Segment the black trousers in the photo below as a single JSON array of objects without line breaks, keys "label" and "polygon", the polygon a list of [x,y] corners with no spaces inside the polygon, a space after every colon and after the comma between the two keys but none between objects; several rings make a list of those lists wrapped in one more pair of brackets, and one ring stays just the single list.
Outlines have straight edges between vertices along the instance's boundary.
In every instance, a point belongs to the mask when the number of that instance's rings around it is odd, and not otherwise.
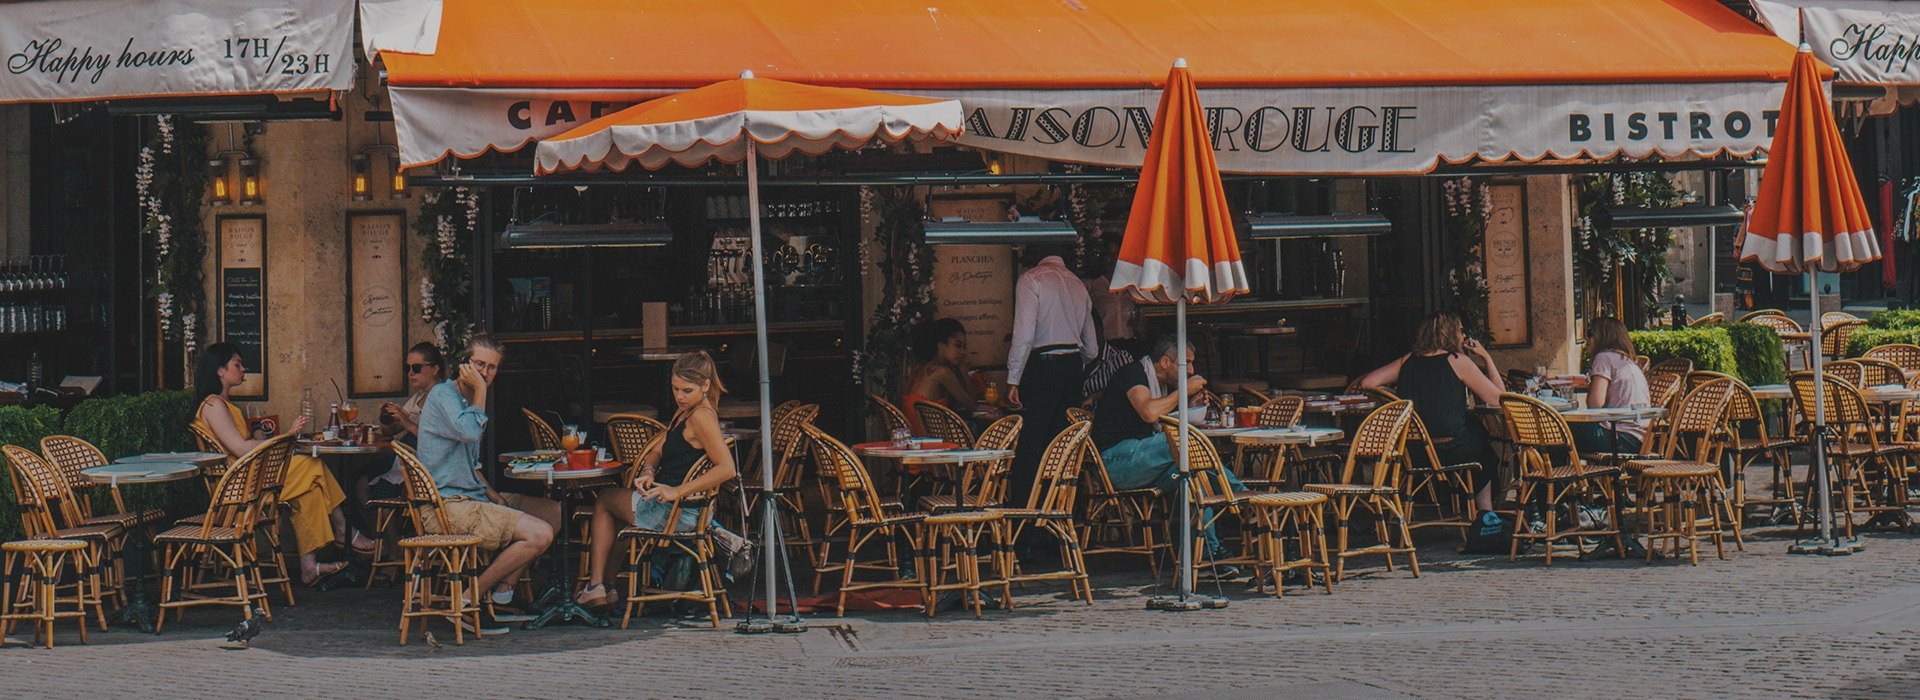
[{"label": "black trousers", "polygon": [[1015,457],[1009,472],[1008,504],[1013,507],[1024,507],[1031,491],[1041,457],[1050,441],[1069,425],[1065,409],[1079,406],[1082,400],[1083,367],[1082,356],[1077,352],[1044,355],[1030,352],[1019,387],[1023,422]]}]

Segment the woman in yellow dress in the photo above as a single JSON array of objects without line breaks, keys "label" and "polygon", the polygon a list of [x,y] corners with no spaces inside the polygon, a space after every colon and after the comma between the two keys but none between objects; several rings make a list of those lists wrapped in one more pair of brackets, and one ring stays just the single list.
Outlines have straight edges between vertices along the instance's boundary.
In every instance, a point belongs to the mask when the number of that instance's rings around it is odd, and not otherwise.
[{"label": "woman in yellow dress", "polygon": [[[345,500],[345,494],[321,459],[306,455],[295,455],[283,475],[280,501],[291,506],[290,522],[301,561],[301,581],[309,586],[348,567],[346,562],[318,562],[317,552],[332,542],[349,542],[349,527],[339,507]],[[209,345],[197,361],[196,392],[201,398],[194,424],[215,436],[230,455],[243,455],[266,440],[250,435],[243,412],[227,399],[231,389],[243,383],[245,370],[238,348],[225,342]],[[375,542],[354,529],[351,533],[351,546],[356,552],[371,553]],[[290,431],[297,432],[306,427],[303,416],[293,422]]]}]

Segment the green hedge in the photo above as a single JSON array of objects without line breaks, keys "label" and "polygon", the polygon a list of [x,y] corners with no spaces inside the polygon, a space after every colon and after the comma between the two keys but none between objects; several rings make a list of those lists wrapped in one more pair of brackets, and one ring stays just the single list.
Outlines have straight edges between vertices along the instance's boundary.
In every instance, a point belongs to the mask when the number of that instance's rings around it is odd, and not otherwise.
[{"label": "green hedge", "polygon": [[1911,344],[1920,345],[1920,327],[1908,328],[1881,328],[1868,327],[1856,329],[1848,339],[1847,352],[1848,357],[1860,357],[1873,348],[1891,344]]},{"label": "green hedge", "polygon": [[1733,374],[1749,385],[1782,384],[1786,382],[1784,346],[1777,332],[1770,328],[1750,323],[1730,323],[1719,326],[1729,334],[1738,371]]},{"label": "green hedge", "polygon": [[[69,434],[86,440],[102,450],[108,459],[140,453],[195,450],[195,445],[185,426],[192,420],[195,404],[191,391],[158,391],[135,395],[87,399],[63,415],[51,407],[0,406],[0,443],[20,446],[38,453],[40,437],[56,434]],[[175,516],[205,510],[206,490],[199,480],[183,480],[162,485],[122,487],[129,509],[163,508]],[[0,539],[17,539],[22,532],[10,479],[0,481]],[[95,504],[109,503],[102,487],[97,487]]]},{"label": "green hedge", "polygon": [[1884,310],[1873,313],[1869,318],[1865,328],[1876,329],[1920,329],[1920,310]]},{"label": "green hedge", "polygon": [[1655,363],[1677,357],[1692,360],[1694,369],[1738,375],[1738,363],[1730,333],[1721,325],[1667,330],[1632,331],[1630,336],[1637,351]]}]

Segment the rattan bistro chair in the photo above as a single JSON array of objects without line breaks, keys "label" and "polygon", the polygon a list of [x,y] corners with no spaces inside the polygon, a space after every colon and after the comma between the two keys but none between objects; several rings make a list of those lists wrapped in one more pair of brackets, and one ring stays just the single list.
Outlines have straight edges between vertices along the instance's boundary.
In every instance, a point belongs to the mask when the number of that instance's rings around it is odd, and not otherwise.
[{"label": "rattan bistro chair", "polygon": [[[258,573],[256,527],[261,507],[262,471],[290,460],[296,437],[290,433],[269,439],[238,459],[219,481],[207,511],[199,524],[178,525],[154,537],[156,544],[162,547],[164,564],[159,605],[162,611],[155,631],[162,629],[168,611],[196,605],[227,605],[240,607],[244,617],[250,619],[257,604],[265,614],[266,594]],[[201,585],[196,579],[201,570],[230,577],[231,593],[213,594],[200,592],[220,584]]]},{"label": "rattan bistro chair", "polygon": [[1820,350],[1825,357],[1838,359],[1845,356],[1850,338],[1854,332],[1866,326],[1867,321],[1855,318],[1850,320],[1844,320],[1828,325],[1823,322],[1820,340],[1821,346]]},{"label": "rattan bistro chair", "polygon": [[[739,467],[739,487],[745,497],[741,536],[750,536],[750,525],[756,524],[752,516],[763,511],[766,498],[776,499],[784,541],[790,550],[798,550],[804,553],[803,558],[811,558],[811,549],[815,545],[802,494],[802,479],[805,466],[810,463],[812,451],[802,426],[811,425],[820,411],[819,404],[804,404],[791,408],[774,421],[772,439],[758,441],[748,460]],[[758,449],[773,449],[774,479],[770,486],[763,483],[764,477]]]},{"label": "rattan bistro chair", "polygon": [[534,449],[541,450],[559,450],[563,449],[560,438],[554,428],[535,412],[530,409],[522,407],[521,411],[525,420]]},{"label": "rattan bistro chair", "polygon": [[877,407],[885,428],[889,434],[904,430],[911,434],[918,434],[904,412],[895,404],[876,394],[869,394],[868,398]]},{"label": "rattan bistro chair", "polygon": [[1092,449],[1088,436],[1091,426],[1089,422],[1075,421],[1053,438],[1041,456],[1033,487],[1023,507],[990,509],[1004,516],[1006,542],[1016,542],[1028,527],[1041,528],[1052,534],[1059,549],[1061,568],[1055,571],[1031,573],[1020,571],[1016,562],[1005,562],[1011,572],[1007,579],[1014,583],[1054,580],[1067,581],[1074,596],[1092,604],[1092,593],[1079,537],[1073,518],[1081,468],[1084,462],[1084,452]]},{"label": "rattan bistro chair", "polygon": [[114,560],[125,543],[125,531],[117,523],[77,524],[78,512],[58,470],[29,450],[7,444],[2,447],[14,488],[25,535],[35,540],[69,540],[83,543],[85,549],[73,559],[76,574],[75,597],[81,608],[92,607],[102,632],[107,629],[102,596],[118,599],[120,586],[110,566],[102,566]]},{"label": "rattan bistro chair", "polygon": [[209,432],[197,425],[190,424],[187,428],[195,440],[200,451],[225,455],[225,459],[220,462],[204,466],[201,471],[202,479],[210,494],[216,484],[237,457],[229,451],[225,445]]},{"label": "rattan bistro chair", "polygon": [[[1698,564],[1698,546],[1703,537],[1712,541],[1720,558],[1725,559],[1724,540],[1730,533],[1743,548],[1734,509],[1728,500],[1719,462],[1725,447],[1727,407],[1735,392],[1733,379],[1715,379],[1693,389],[1683,400],[1660,459],[1635,459],[1627,465],[1635,475],[1636,489],[1647,523],[1647,560],[1651,563],[1657,540],[1671,540],[1675,550],[1684,543],[1693,564]],[[1700,520],[1706,520],[1704,532]]]},{"label": "rattan bistro chair", "polygon": [[1866,357],[1851,360],[1861,368],[1861,380],[1858,386],[1862,388],[1889,385],[1899,385],[1904,386],[1907,378],[1905,373],[1899,365],[1883,359]]},{"label": "rattan bistro chair", "polygon": [[1856,360],[1838,360],[1824,363],[1822,372],[1839,378],[1856,388],[1862,387],[1865,373],[1864,367]]},{"label": "rattan bistro chair", "polygon": [[[1831,374],[1823,375],[1825,422],[1830,436],[1824,443],[1828,468],[1832,474],[1832,495],[1849,539],[1853,536],[1856,513],[1864,513],[1906,520],[1907,478],[1905,466],[1894,458],[1906,452],[1903,445],[1883,442],[1868,406],[1855,386]],[[1803,415],[1812,417],[1815,400],[1813,378],[1811,372],[1795,372],[1788,378],[1796,403]],[[1817,512],[1818,490],[1809,488],[1802,493],[1809,499],[1806,509]]]},{"label": "rattan bistro chair", "polygon": [[[1473,527],[1477,520],[1475,496],[1479,487],[1474,481],[1475,475],[1484,466],[1476,462],[1445,464],[1440,460],[1430,435],[1416,412],[1409,415],[1403,460],[1401,493],[1404,497],[1409,530],[1431,527],[1458,527],[1464,542],[1469,528]],[[1420,518],[1421,508],[1431,509],[1432,518]]]},{"label": "rattan bistro chair", "polygon": [[[1411,401],[1401,400],[1379,407],[1366,417],[1357,429],[1338,483],[1305,485],[1305,491],[1326,495],[1331,502],[1337,529],[1334,554],[1334,581],[1343,580],[1346,561],[1354,556],[1384,555],[1388,571],[1394,570],[1394,554],[1406,554],[1413,576],[1419,577],[1418,557],[1412,542],[1407,520],[1407,507],[1401,491],[1400,471],[1403,466],[1408,425],[1414,409]],[[1354,512],[1363,507],[1370,511],[1374,519],[1375,544],[1356,548],[1350,546],[1351,523]]]},{"label": "rattan bistro chair", "polygon": [[946,407],[935,403],[917,400],[910,408],[917,413],[921,424],[928,436],[957,445],[961,449],[972,449],[976,438],[967,424],[957,413]]},{"label": "rattan bistro chair", "polygon": [[105,513],[94,503],[85,488],[91,482],[80,472],[85,469],[110,464],[102,452],[90,443],[78,437],[55,435],[42,438],[40,446],[42,456],[60,470],[73,496],[75,504],[85,524],[112,522],[129,529],[159,522],[167,516],[163,510],[152,509],[136,513]]},{"label": "rattan bistro chair", "polygon": [[1693,371],[1694,365],[1691,359],[1680,357],[1675,357],[1666,359],[1654,364],[1647,370],[1647,374],[1666,374],[1685,375]]},{"label": "rattan bistro chair", "polygon": [[1080,540],[1086,555],[1113,554],[1143,554],[1154,577],[1158,579],[1159,553],[1171,550],[1164,493],[1156,487],[1121,490],[1114,487],[1100,452],[1089,436],[1084,458],[1092,467],[1083,469],[1084,504],[1080,521]]},{"label": "rattan bistro chair", "polygon": [[1760,317],[1770,316],[1786,318],[1786,314],[1782,311],[1778,309],[1759,309],[1747,313],[1738,318],[1738,322],[1745,323],[1753,322]]},{"label": "rattan bistro chair", "polygon": [[[926,516],[920,513],[901,513],[884,505],[865,467],[851,449],[811,424],[803,429],[816,446],[816,457],[822,476],[837,483],[832,493],[840,500],[845,519],[845,538],[841,553],[842,560],[834,569],[842,575],[835,609],[837,615],[844,616],[847,594],[861,591],[879,589],[908,589],[920,591],[925,607],[934,607],[925,577],[905,578],[900,576],[896,543],[902,544],[915,555],[917,571],[925,571],[928,565],[921,550],[920,525]],[[885,560],[877,565],[862,566],[859,561],[862,550],[877,544],[885,548]],[[879,569],[892,572],[894,577],[882,581],[854,581],[856,571]],[[823,546],[818,562],[826,562],[830,553],[831,540]]]},{"label": "rattan bistro chair", "polygon": [[1726,322],[1726,315],[1722,312],[1714,312],[1693,320],[1689,323],[1689,327],[1718,325]]},{"label": "rattan bistro chair", "polygon": [[[1622,472],[1618,467],[1592,465],[1585,462],[1574,447],[1571,433],[1564,419],[1553,409],[1537,399],[1514,393],[1502,393],[1500,401],[1516,453],[1520,474],[1519,501],[1523,508],[1535,508],[1544,522],[1543,532],[1529,531],[1526,518],[1516,518],[1510,560],[1517,559],[1522,540],[1538,541],[1546,547],[1546,564],[1551,566],[1554,542],[1569,538],[1583,554],[1586,538],[1611,538],[1622,559],[1626,554],[1617,526],[1620,516],[1614,487]],[[1591,508],[1604,500],[1607,514],[1606,524],[1562,529],[1557,512],[1561,509]]]},{"label": "rattan bistro chair", "polygon": [[1905,372],[1910,373],[1920,372],[1920,346],[1909,344],[1890,344],[1869,349],[1863,357],[1888,361],[1897,366]]},{"label": "rattan bistro chair", "polygon": [[[417,534],[400,540],[405,584],[400,624],[400,645],[408,643],[412,620],[423,618],[443,618],[453,625],[456,644],[462,644],[469,627],[477,638],[481,635],[480,608],[470,587],[481,567],[480,537],[469,533],[456,533],[447,522],[437,485],[414,451],[396,442],[395,452],[403,467],[406,505],[405,510]],[[423,639],[428,632],[424,619],[420,628]]]},{"label": "rattan bistro chair", "polygon": [[[1007,481],[1012,458],[988,461],[964,502],[966,507],[962,509],[956,493],[965,485],[959,483],[957,469],[952,487],[954,492],[924,496],[919,499],[921,509],[930,513],[943,513],[958,510],[976,510],[1004,505],[1008,487]],[[997,420],[982,431],[975,444],[975,449],[1012,451],[1016,449],[1024,423],[1023,416],[1009,415]]]},{"label": "rattan bistro chair", "polygon": [[[1194,556],[1192,563],[1195,574],[1199,569],[1226,566],[1258,567],[1263,563],[1255,551],[1257,544],[1250,536],[1258,522],[1244,517],[1241,510],[1245,498],[1255,494],[1251,492],[1236,492],[1227,478],[1226,470],[1210,439],[1191,429],[1186,437],[1190,486],[1188,494],[1195,516],[1190,522],[1193,529],[1184,535],[1192,539]],[[1241,550],[1237,555],[1229,551],[1209,552],[1203,534],[1229,516],[1240,521],[1242,532]],[[1173,416],[1163,416],[1158,422],[1177,460],[1179,453],[1181,422]],[[1175,572],[1176,578],[1185,572]]]},{"label": "rattan bistro chair", "polygon": [[[673,504],[659,530],[629,525],[618,533],[618,538],[628,543],[627,569],[629,574],[621,628],[626,629],[637,609],[644,615],[644,604],[656,601],[683,600],[706,604],[714,629],[719,627],[720,619],[731,615],[726,588],[712,562],[717,548],[711,533],[713,511],[719,487],[704,491],[683,493]],[[690,558],[698,589],[677,590],[653,585],[651,576],[657,552]],[[691,483],[713,467],[712,461],[703,455],[689,470],[685,483]],[[681,529],[681,514],[694,511],[694,525],[688,529]]]}]

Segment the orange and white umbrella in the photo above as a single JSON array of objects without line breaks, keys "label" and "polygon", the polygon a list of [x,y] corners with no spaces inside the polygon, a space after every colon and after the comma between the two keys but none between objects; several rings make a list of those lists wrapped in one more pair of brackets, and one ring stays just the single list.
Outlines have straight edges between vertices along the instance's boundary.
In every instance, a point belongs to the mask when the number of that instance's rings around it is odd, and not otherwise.
[{"label": "orange and white umbrella", "polygon": [[[1754,261],[1776,273],[1807,274],[1811,305],[1810,366],[1815,378],[1813,460],[1824,460],[1824,382],[1821,378],[1821,315],[1816,272],[1849,272],[1881,256],[1864,201],[1819,76],[1818,67],[1808,45],[1802,44],[1794,60],[1758,195],[1750,211],[1738,244],[1741,261]],[[1829,476],[1824,466],[1815,469],[1820,501],[1820,533],[1824,546],[1795,550],[1816,552],[1851,551],[1852,546],[1840,542],[1833,528]]]},{"label": "orange and white umbrella", "polygon": [[811,86],[770,79],[757,79],[746,73],[739,79],[721,82],[647,102],[599,118],[539,143],[536,152],[536,173],[542,175],[567,170],[623,170],[635,161],[648,170],[674,163],[692,168],[714,160],[733,163],[747,158],[747,142],[756,143],[758,155],[777,160],[796,152],[817,156],[836,148],[851,150],[873,143],[893,143],[903,140],[948,140],[961,133],[964,118],[959,101],[901,95],[861,89]]},{"label": "orange and white umbrella", "polygon": [[1757,197],[1742,231],[1738,246],[1741,260],[1757,262],[1771,272],[1799,274],[1810,271],[1848,272],[1881,256],[1864,201],[1817,70],[1817,62],[1808,46],[1796,54]]},{"label": "orange and white umbrella", "polygon": [[1162,93],[1123,243],[1111,278],[1111,291],[1126,292],[1144,303],[1172,303],[1181,298],[1200,303],[1222,302],[1249,289],[1206,120],[1189,70],[1183,60],[1175,62]]},{"label": "orange and white umbrella", "polygon": [[[714,160],[746,163],[752,260],[763,260],[757,157],[780,159],[797,152],[817,156],[836,148],[853,150],[871,143],[893,143],[907,139],[949,140],[962,132],[964,118],[959,102],[846,88],[818,87],[758,78],[746,71],[741,77],[643,103],[587,123],[537,145],[536,172],[543,175],[568,170],[623,170],[635,162],[650,170],[674,163],[692,167]],[[772,436],[764,265],[752,264],[760,397],[760,436]],[[776,557],[783,555],[776,498],[763,498],[762,569],[767,581],[765,608],[771,618],[776,612]],[[773,449],[760,449],[763,483],[774,483]]]},{"label": "orange and white umbrella", "polygon": [[[1205,118],[1190,72],[1182,59],[1175,62],[1162,93],[1127,228],[1111,279],[1111,291],[1125,292],[1144,303],[1176,304],[1176,370],[1179,396],[1188,396],[1185,313],[1186,303],[1219,303],[1249,291],[1229,209]],[[1183,610],[1212,607],[1193,598],[1193,537],[1185,536],[1191,529],[1190,483],[1184,477],[1181,482],[1179,598],[1151,599],[1148,607]],[[1190,439],[1184,401],[1176,414],[1182,416],[1176,453],[1181,473],[1190,472],[1188,445]]]}]

